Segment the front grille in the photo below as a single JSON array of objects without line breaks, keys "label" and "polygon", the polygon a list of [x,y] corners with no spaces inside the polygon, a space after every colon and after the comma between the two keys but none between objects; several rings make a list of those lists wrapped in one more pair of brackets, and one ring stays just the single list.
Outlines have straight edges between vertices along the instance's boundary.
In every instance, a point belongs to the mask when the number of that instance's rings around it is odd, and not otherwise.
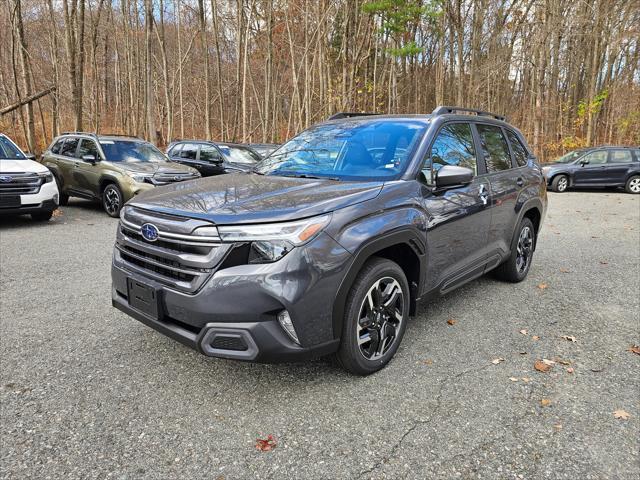
[{"label": "front grille", "polygon": [[152,182],[157,185],[162,185],[177,182],[199,178],[195,174],[189,173],[156,173],[152,178]]},{"label": "front grille", "polygon": [[41,186],[44,182],[44,178],[34,173],[2,173],[0,176],[0,195],[3,196],[7,195],[9,196],[29,194],[35,194],[39,193]]},{"label": "front grille", "polygon": [[[191,234],[194,229],[203,226],[212,226],[205,221],[161,214],[154,216],[154,212],[129,207],[125,207],[118,231],[116,246],[116,261],[121,267],[177,290],[193,293],[200,289],[225,257],[231,245],[221,243],[217,237],[199,237]],[[141,233],[141,226],[146,223],[151,223],[157,227],[159,234],[158,240],[151,242],[146,240]]]}]

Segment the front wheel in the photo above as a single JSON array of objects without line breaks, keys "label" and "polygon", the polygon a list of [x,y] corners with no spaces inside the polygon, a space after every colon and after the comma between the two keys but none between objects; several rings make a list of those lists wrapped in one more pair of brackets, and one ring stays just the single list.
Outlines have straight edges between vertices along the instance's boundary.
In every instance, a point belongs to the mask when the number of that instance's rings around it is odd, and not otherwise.
[{"label": "front wheel", "polygon": [[396,352],[404,335],[409,314],[410,298],[409,286],[404,272],[396,263],[386,259],[374,258],[366,263],[356,279],[347,298],[341,343],[337,356],[339,362],[345,370],[358,375],[368,375],[381,369],[389,362]]},{"label": "front wheel", "polygon": [[115,218],[119,217],[120,211],[123,205],[123,195],[119,187],[113,183],[107,185],[103,191],[102,200],[103,207],[106,213],[110,216]]},{"label": "front wheel", "polygon": [[569,178],[565,175],[557,175],[553,180],[551,185],[551,189],[556,192],[561,193],[566,191],[569,185]]},{"label": "front wheel", "polygon": [[495,276],[499,279],[510,282],[520,282],[526,278],[530,268],[534,252],[536,239],[534,226],[530,219],[525,217],[521,221],[518,229],[512,241],[511,248],[511,253],[509,257],[505,262],[495,269]]},{"label": "front wheel", "polygon": [[625,191],[628,193],[635,194],[639,194],[640,192],[640,175],[634,175],[627,180],[625,187]]}]

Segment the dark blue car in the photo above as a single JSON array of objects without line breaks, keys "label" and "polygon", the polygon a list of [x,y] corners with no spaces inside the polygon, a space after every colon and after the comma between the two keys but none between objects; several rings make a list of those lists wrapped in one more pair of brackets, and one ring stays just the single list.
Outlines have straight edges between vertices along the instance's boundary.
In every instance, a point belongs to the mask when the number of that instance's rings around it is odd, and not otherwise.
[{"label": "dark blue car", "polygon": [[199,140],[183,140],[172,142],[168,147],[167,154],[171,160],[197,169],[203,177],[211,176],[242,171],[249,171],[263,158],[247,145],[228,143],[221,143]]},{"label": "dark blue car", "polygon": [[549,188],[556,192],[563,192],[572,187],[624,187],[627,192],[636,194],[640,193],[640,148],[634,147],[604,146],[578,150],[567,153],[552,163],[543,164],[543,171]]}]

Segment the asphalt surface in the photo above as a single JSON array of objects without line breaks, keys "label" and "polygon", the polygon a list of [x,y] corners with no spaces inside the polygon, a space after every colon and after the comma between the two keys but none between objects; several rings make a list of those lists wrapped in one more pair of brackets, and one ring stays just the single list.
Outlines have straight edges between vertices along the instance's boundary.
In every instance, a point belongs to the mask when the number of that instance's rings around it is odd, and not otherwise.
[{"label": "asphalt surface", "polygon": [[[528,280],[514,286],[484,277],[439,300],[423,305],[410,323],[398,354],[386,369],[365,379],[348,375],[326,360],[286,365],[260,365],[205,358],[116,311],[110,304],[110,257],[117,222],[86,201],[74,201],[46,225],[37,225],[25,217],[0,223],[1,478],[235,479],[264,478],[461,478],[636,479],[640,473],[640,357],[627,349],[640,342],[640,196],[607,191],[549,194],[550,206]],[[278,446],[268,453],[255,450],[256,439],[273,434]],[[556,360],[547,373],[534,370],[535,360]],[[621,409],[631,416],[626,420],[613,415]]]}]

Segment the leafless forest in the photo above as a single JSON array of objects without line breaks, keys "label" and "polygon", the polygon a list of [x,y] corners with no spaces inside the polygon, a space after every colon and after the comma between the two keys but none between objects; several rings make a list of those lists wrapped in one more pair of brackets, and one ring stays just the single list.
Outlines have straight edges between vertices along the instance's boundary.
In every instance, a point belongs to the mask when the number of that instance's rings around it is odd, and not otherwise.
[{"label": "leafless forest", "polygon": [[61,130],[83,130],[134,134],[164,145],[173,138],[195,137],[242,141],[281,141],[337,111],[357,111],[429,113],[439,103],[481,108],[504,114],[525,133],[538,155],[546,158],[577,146],[604,143],[640,144],[640,3],[636,0],[60,0],[0,0],[0,128],[33,152],[39,152]]}]

